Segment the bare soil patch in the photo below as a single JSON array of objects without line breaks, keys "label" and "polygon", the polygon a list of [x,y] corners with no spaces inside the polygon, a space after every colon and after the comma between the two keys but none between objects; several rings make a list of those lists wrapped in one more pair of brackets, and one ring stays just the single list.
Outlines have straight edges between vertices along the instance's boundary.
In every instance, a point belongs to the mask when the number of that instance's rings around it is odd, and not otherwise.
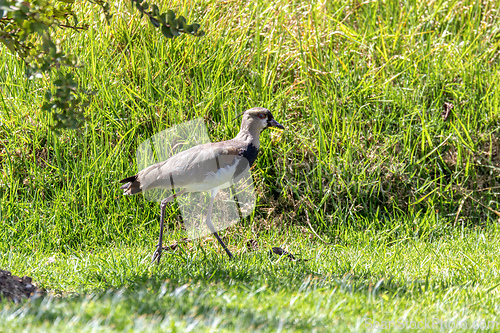
[{"label": "bare soil patch", "polygon": [[28,298],[41,293],[41,290],[36,287],[32,282],[31,277],[25,276],[21,278],[17,276],[13,276],[10,271],[0,270],[0,301],[2,298],[6,298],[14,302],[20,302],[23,298]]}]

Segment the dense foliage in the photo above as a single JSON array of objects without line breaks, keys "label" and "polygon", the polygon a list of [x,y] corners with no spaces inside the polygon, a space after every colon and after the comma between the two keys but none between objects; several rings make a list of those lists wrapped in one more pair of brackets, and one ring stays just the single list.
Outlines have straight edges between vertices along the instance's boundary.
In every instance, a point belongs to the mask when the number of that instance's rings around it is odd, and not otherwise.
[{"label": "dense foliage", "polygon": [[[47,89],[44,103],[41,110],[51,112],[54,120],[53,129],[78,128],[85,119],[84,110],[89,104],[89,92],[80,91],[71,71],[64,71],[63,67],[75,68],[81,66],[75,54],[75,50],[63,50],[59,41],[53,39],[56,29],[71,29],[75,31],[88,30],[89,22],[81,24],[74,10],[75,0],[55,0],[16,1],[0,0],[0,41],[25,64],[25,76],[30,79],[39,76],[54,69],[56,78],[53,82],[53,87]],[[204,32],[199,29],[199,24],[188,24],[183,16],[175,17],[175,13],[171,10],[161,13],[157,5],[149,5],[146,1],[132,0],[131,4],[140,12],[141,16],[146,15],[154,27],[161,28],[161,32],[167,39],[185,33],[195,36],[203,36]],[[89,2],[100,6],[108,23],[112,18],[109,2],[99,0],[93,1]]]},{"label": "dense foliage", "polygon": [[[475,321],[498,332],[500,269],[500,202],[500,14],[497,0],[271,1],[202,1],[157,3],[158,13],[141,2],[142,12],[127,1],[108,2],[111,15],[107,24],[103,3],[80,1],[69,4],[77,18],[61,18],[57,24],[85,28],[49,27],[55,54],[74,55],[75,64],[56,66],[25,79],[26,64],[17,53],[15,45],[0,47],[0,267],[18,276],[28,275],[50,293],[44,298],[19,305],[0,306],[0,331],[37,330],[226,331],[366,331],[366,321],[422,321],[432,319],[472,326]],[[168,206],[165,244],[170,248],[159,266],[148,265],[158,236],[159,206],[139,196],[123,197],[117,181],[136,172],[136,151],[140,143],[168,127],[202,117],[212,142],[232,138],[240,128],[235,116],[254,105],[269,108],[286,131],[262,133],[260,153],[252,170],[258,204],[253,214],[220,234],[235,256],[230,262],[212,236],[188,241],[176,203]],[[56,81],[90,104],[81,112],[85,119],[77,129],[54,132],[52,113],[42,111],[48,87],[57,96]],[[208,31],[204,38],[165,38],[161,33],[163,12],[167,24],[170,8]],[[294,261],[267,252],[277,245],[301,260]],[[39,41],[43,51],[43,33],[34,32],[25,42]],[[5,10],[0,24],[6,26]]]}]

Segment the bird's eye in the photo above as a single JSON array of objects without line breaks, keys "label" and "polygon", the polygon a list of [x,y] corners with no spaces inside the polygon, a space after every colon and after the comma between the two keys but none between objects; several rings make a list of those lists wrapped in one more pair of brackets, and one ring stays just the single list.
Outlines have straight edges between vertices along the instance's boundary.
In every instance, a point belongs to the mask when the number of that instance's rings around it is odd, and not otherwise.
[{"label": "bird's eye", "polygon": [[257,115],[259,116],[258,117],[261,119],[265,119],[266,117],[267,116],[262,113],[261,113]]}]

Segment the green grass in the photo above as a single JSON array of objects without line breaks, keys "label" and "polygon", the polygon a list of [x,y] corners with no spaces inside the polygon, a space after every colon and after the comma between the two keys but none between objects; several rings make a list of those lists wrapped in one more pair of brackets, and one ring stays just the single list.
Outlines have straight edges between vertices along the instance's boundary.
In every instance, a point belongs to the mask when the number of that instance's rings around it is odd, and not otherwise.
[{"label": "green grass", "polygon": [[[117,4],[111,26],[101,20],[99,10],[89,4],[79,5],[79,16],[90,25],[88,32],[59,31],[62,46],[76,54],[83,66],[74,72],[82,88],[94,93],[87,115],[88,120],[81,129],[54,134],[50,129],[52,115],[39,111],[51,77],[26,81],[22,63],[2,48],[0,54],[0,268],[31,277],[48,292],[47,296],[21,304],[2,303],[0,330],[144,330],[311,331],[366,331],[366,319],[382,321],[413,320],[495,320],[499,304],[499,231],[500,147],[500,14],[494,1],[450,1],[296,2],[263,0],[257,3],[233,1],[173,2],[162,5],[200,23],[207,34],[202,38],[164,39],[125,2]],[[176,255],[166,255],[159,267],[148,265],[158,233],[159,206],[140,197],[122,197],[117,181],[136,172],[135,150],[142,141],[165,128],[202,116],[214,141],[232,138],[237,133],[240,121],[231,121],[239,112],[254,106],[266,106],[288,130],[263,134],[261,150],[253,172],[258,200],[254,215],[221,233],[237,259],[228,261],[216,242],[209,237],[183,246]],[[177,205],[167,208],[168,228],[166,243],[183,238]],[[311,260],[294,262],[266,254],[271,246],[280,246]],[[447,122],[440,116],[445,102],[455,105]],[[250,238],[258,241],[258,251],[246,248]],[[330,244],[326,245],[312,233],[311,228]]]},{"label": "green grass", "polygon": [[60,330],[90,330],[97,327],[102,329],[160,331],[193,329],[203,331],[213,329],[235,331],[272,331],[278,328],[308,331],[329,331],[364,330],[376,321],[396,321],[405,318],[408,324],[427,321],[434,326],[437,319],[452,326],[455,321],[472,325],[483,321],[492,328],[499,323],[495,309],[498,303],[500,237],[481,232],[471,232],[465,237],[458,231],[448,238],[431,241],[412,239],[389,242],[374,238],[371,233],[353,233],[348,246],[326,246],[297,234],[290,234],[290,238],[273,236],[260,243],[261,248],[267,248],[281,240],[298,255],[311,260],[293,262],[285,258],[271,257],[264,251],[238,253],[233,261],[229,261],[221,251],[215,252],[205,243],[202,248],[184,249],[175,255],[166,255],[159,267],[148,265],[152,248],[126,247],[103,249],[99,252],[63,254],[39,254],[26,255],[10,252],[0,259],[1,267],[28,272],[43,282],[43,287],[53,291],[46,296],[20,305],[4,304],[0,314],[2,330],[38,328]]}]

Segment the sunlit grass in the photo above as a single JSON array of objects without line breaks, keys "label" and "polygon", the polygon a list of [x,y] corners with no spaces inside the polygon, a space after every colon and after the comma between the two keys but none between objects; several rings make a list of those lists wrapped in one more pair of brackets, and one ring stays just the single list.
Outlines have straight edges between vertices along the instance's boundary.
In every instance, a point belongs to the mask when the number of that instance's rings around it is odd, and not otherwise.
[{"label": "sunlit grass", "polygon": [[[82,89],[93,93],[85,127],[57,135],[50,131],[51,115],[39,111],[50,79],[25,80],[22,64],[2,48],[0,54],[0,267],[19,275],[30,275],[49,295],[21,305],[2,303],[2,330],[41,328],[49,330],[98,329],[171,331],[225,329],[230,331],[253,330],[366,330],[365,320],[438,319],[493,320],[498,307],[498,228],[500,160],[498,134],[500,126],[500,21],[496,1],[473,1],[272,2],[206,1],[163,4],[201,25],[207,34],[202,38],[181,37],[173,41],[166,40],[124,2],[115,3],[113,24],[107,25],[95,6],[79,3],[80,18],[91,25],[87,32],[59,31],[63,46],[77,55],[83,65],[74,72]],[[253,171],[258,203],[254,215],[221,233],[238,260],[228,261],[215,241],[209,237],[183,245],[173,256],[166,255],[159,267],[148,265],[158,233],[159,206],[140,197],[122,197],[117,181],[136,172],[135,150],[142,141],[169,127],[197,117],[205,119],[212,142],[231,138],[239,131],[239,121],[231,121],[239,112],[254,106],[268,107],[287,131],[263,133],[259,156]],[[187,236],[180,226],[178,207],[167,207],[167,243]],[[266,253],[273,245],[282,247],[308,261],[291,262]],[[454,104],[447,120],[441,116],[445,103]],[[257,240],[258,250],[248,248],[249,239]],[[311,229],[329,244],[321,242]]]},{"label": "sunlit grass", "polygon": [[492,311],[498,302],[497,287],[500,283],[498,246],[500,239],[481,232],[473,232],[464,237],[454,231],[450,238],[429,242],[417,239],[390,241],[375,238],[368,233],[350,233],[349,246],[326,246],[295,233],[287,243],[289,250],[306,261],[291,261],[283,257],[269,256],[267,250],[274,242],[283,240],[276,237],[262,237],[257,251],[237,253],[234,260],[228,260],[221,250],[214,254],[204,242],[204,251],[196,244],[165,256],[159,266],[149,264],[151,248],[125,247],[103,249],[99,252],[45,255],[38,253],[27,255],[10,252],[0,258],[1,267],[28,273],[49,290],[46,296],[19,305],[5,304],[0,314],[4,328],[48,328],[47,321],[53,323],[52,329],[68,329],[67,323],[72,322],[71,329],[89,329],[95,325],[104,328],[139,330],[177,328],[186,331],[190,325],[197,331],[211,328],[234,330],[254,330],[271,331],[277,328],[322,331],[364,330],[376,321],[405,320],[409,322],[442,320],[467,322],[469,326],[478,321],[494,322],[497,317]]}]

